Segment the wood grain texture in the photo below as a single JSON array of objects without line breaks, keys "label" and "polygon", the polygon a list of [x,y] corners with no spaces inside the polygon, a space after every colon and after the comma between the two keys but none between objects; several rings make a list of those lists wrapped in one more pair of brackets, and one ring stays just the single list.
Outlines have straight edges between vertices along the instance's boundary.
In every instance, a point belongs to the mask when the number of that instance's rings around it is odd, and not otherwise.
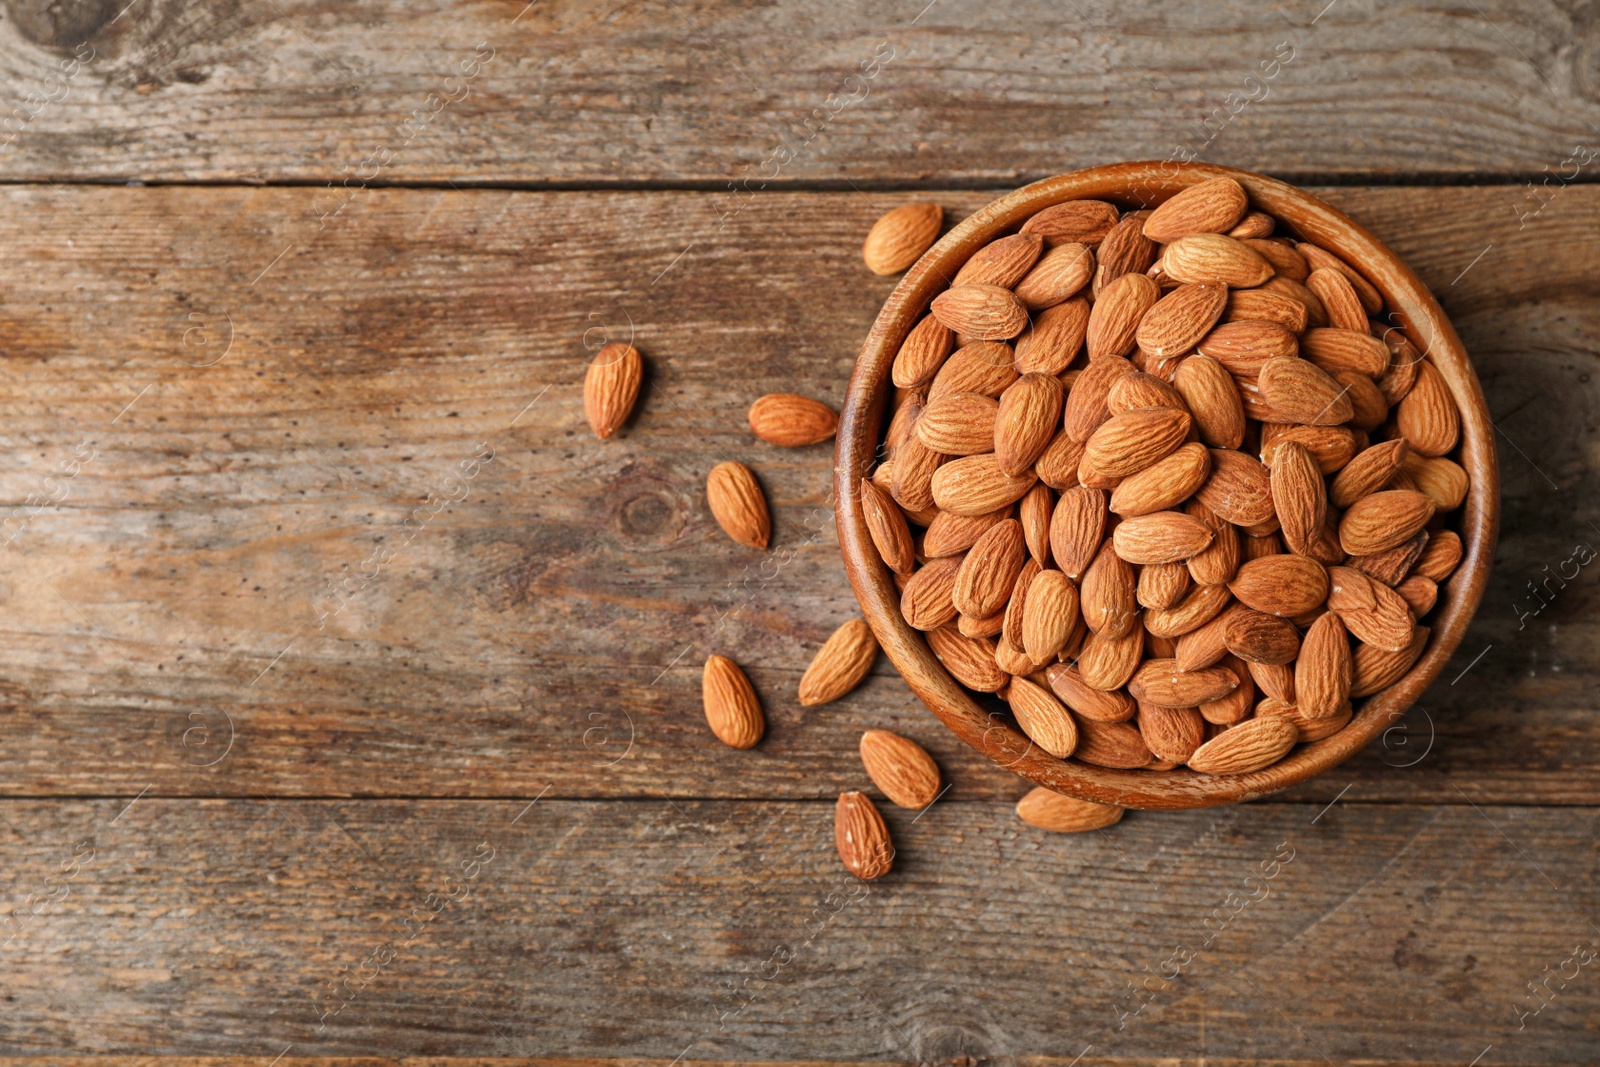
[{"label": "wood grain texture", "polygon": [[[1264,805],[1156,816],[1135,813],[1106,833],[1054,837],[1021,826],[1005,804],[940,802],[919,819],[888,811],[898,851],[895,872],[870,888],[850,881],[831,852],[831,803],[441,802],[170,801],[5,801],[0,856],[10,913],[0,1046],[8,1056],[138,1051],[161,1056],[340,1056],[629,1057],[747,1062],[791,1058],[925,1062],[1092,1054],[1122,1064],[1172,1055],[1279,1062],[1416,1060],[1464,1064],[1492,1043],[1498,1062],[1590,1063],[1594,1042],[1590,965],[1561,967],[1577,946],[1595,943],[1595,812],[1465,807]],[[1578,969],[1535,1016],[1526,983]],[[1193,953],[1176,977],[1150,979],[1143,1007],[1132,991],[1184,945]]]},{"label": "wood grain texture", "polygon": [[13,0],[0,30],[0,175],[8,180],[609,183],[614,182],[731,182],[1009,185],[1086,165],[1136,159],[1196,158],[1288,177],[1402,175],[1444,180],[1490,175],[1588,177],[1593,163],[1566,164],[1600,121],[1595,17],[1588,7],[1551,2],[1299,2],[1267,8],[1239,1],[1174,8],[1151,0],[1060,5],[1034,0],[997,9],[966,0],[929,5],[831,0],[782,5],[699,2],[615,6],[569,0],[343,4],[146,1],[133,5]]},{"label": "wood grain texture", "polygon": [[[720,228],[715,197],[689,193],[538,193],[370,190],[319,224],[314,189],[0,188],[1,447],[14,461],[0,472],[0,593],[7,607],[0,644],[0,791],[13,795],[537,796],[828,797],[862,783],[855,742],[872,725],[900,729],[928,745],[965,798],[1014,799],[1018,781],[961,751],[881,661],[868,685],[842,702],[802,712],[794,688],[815,647],[857,610],[839,561],[828,498],[831,446],[786,450],[756,443],[743,419],[751,399],[789,389],[838,403],[859,342],[894,280],[871,277],[858,260],[861,235],[896,194],[769,194]],[[1478,367],[1500,435],[1504,518],[1498,567],[1481,613],[1456,659],[1404,725],[1337,773],[1297,788],[1297,799],[1402,800],[1461,803],[1460,783],[1480,802],[1594,804],[1600,793],[1600,734],[1593,721],[1595,593],[1588,574],[1550,590],[1537,617],[1526,584],[1597,536],[1594,366],[1600,190],[1570,187],[1519,229],[1517,189],[1337,189],[1327,196],[1394,246],[1443,300]],[[595,441],[580,409],[586,344],[629,335],[649,363],[641,408],[615,440]],[[699,666],[715,650],[747,668],[766,704],[770,735],[754,752],[730,753],[710,743],[699,712]],[[725,457],[751,462],[774,504],[773,552],[742,549],[719,533],[702,500],[705,471]],[[938,193],[953,218],[987,202],[987,193]]]}]

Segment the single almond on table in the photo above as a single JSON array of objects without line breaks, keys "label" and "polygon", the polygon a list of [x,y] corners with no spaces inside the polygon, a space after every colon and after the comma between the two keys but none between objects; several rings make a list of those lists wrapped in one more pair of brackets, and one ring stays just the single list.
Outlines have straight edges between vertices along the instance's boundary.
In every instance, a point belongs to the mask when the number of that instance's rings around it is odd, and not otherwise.
[{"label": "single almond on table", "polygon": [[835,815],[835,840],[838,853],[846,868],[861,881],[872,881],[888,873],[892,867],[894,851],[886,824],[870,798],[858,791],[844,792],[838,798]]},{"label": "single almond on table", "polygon": [[879,276],[897,273],[909,268],[937,240],[943,219],[943,209],[935,203],[920,202],[901,206],[890,211],[876,221],[863,244],[862,255],[867,267]]},{"label": "single almond on table", "polygon": [[749,409],[748,418],[751,429],[760,440],[781,446],[796,447],[818,443],[833,437],[838,428],[838,415],[831,407],[819,401],[794,393],[773,393],[757,399]]},{"label": "single almond on table", "polygon": [[767,549],[770,540],[771,526],[766,501],[752,471],[745,464],[727,460],[713,467],[707,478],[707,499],[714,517],[725,532],[738,543],[757,549]]},{"label": "single almond on table", "polygon": [[631,345],[615,342],[603,346],[589,365],[585,375],[583,398],[586,417],[595,434],[602,439],[608,439],[626,422],[634,408],[642,379],[642,360],[638,350]]},{"label": "single almond on table", "polygon": [[1017,816],[1027,824],[1046,831],[1065,833],[1084,832],[1102,829],[1115,824],[1122,819],[1124,811],[1121,807],[1070,797],[1042,787],[1036,787],[1023,797],[1016,807]]},{"label": "single almond on table", "polygon": [[941,777],[937,764],[923,748],[913,740],[886,730],[874,729],[863,733],[859,746],[860,756],[869,777],[891,802],[901,807],[916,810],[924,809],[936,799],[940,791]]},{"label": "single almond on table", "polygon": [[741,669],[729,659],[720,655],[711,655],[703,667],[702,685],[703,705],[707,722],[715,736],[726,745],[738,749],[749,749],[760,741],[764,733],[765,721],[761,705],[752,685]]},{"label": "single almond on table", "polygon": [[870,627],[862,619],[853,619],[840,626],[818,650],[799,683],[799,701],[804,706],[815,706],[838,699],[856,688],[868,676],[878,651],[878,643]]}]

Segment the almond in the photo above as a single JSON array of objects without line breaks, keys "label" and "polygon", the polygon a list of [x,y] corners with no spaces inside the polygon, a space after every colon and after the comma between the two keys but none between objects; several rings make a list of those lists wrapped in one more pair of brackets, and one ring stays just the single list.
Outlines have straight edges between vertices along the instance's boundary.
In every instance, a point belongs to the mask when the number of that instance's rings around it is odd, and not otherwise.
[{"label": "almond", "polygon": [[1016,807],[1017,816],[1027,824],[1046,831],[1064,833],[1084,832],[1103,829],[1121,821],[1124,808],[1066,796],[1043,787],[1036,787],[1023,797]]},{"label": "almond", "polygon": [[932,400],[951,393],[972,392],[997,399],[1018,376],[1014,367],[1015,357],[1011,346],[1001,342],[979,341],[959,347],[943,365],[928,388],[928,398]]},{"label": "almond", "polygon": [[1064,646],[1079,616],[1079,599],[1077,587],[1062,572],[1054,570],[1040,570],[1027,588],[1022,624],[1022,648],[1031,659],[1047,662],[1057,655]]},{"label": "almond", "polygon": [[1415,486],[1433,500],[1439,512],[1451,511],[1461,506],[1470,487],[1470,480],[1465,470],[1458,464],[1448,458],[1423,456],[1412,453],[1404,458],[1401,468]]},{"label": "almond", "polygon": [[1298,731],[1298,742],[1307,743],[1331,736],[1347,725],[1353,716],[1353,710],[1349,701],[1344,702],[1333,715],[1321,718],[1310,718],[1296,705],[1283,702],[1269,697],[1262,701],[1255,711],[1258,718],[1280,718],[1294,724]]},{"label": "almond", "polygon": [[888,873],[892,867],[894,851],[885,822],[872,801],[863,793],[851,791],[839,795],[835,815],[835,842],[840,857],[847,869],[859,880],[872,881]]},{"label": "almond", "polygon": [[1354,289],[1344,274],[1330,268],[1323,267],[1310,272],[1304,283],[1321,301],[1327,313],[1330,327],[1366,333],[1368,329],[1367,315]]},{"label": "almond", "polygon": [[1224,639],[1227,649],[1242,660],[1252,663],[1279,665],[1291,663],[1299,653],[1301,641],[1298,631],[1291,623],[1280,617],[1249,608],[1242,608],[1229,613],[1224,632]]},{"label": "almond", "polygon": [[1401,467],[1409,452],[1405,439],[1398,438],[1368,447],[1345,465],[1332,482],[1328,492],[1330,502],[1337,508],[1347,508],[1356,501],[1382,488]]},{"label": "almond", "polygon": [[933,477],[948,457],[926,446],[919,437],[913,433],[895,453],[890,491],[894,500],[912,514],[928,510],[934,503],[932,488]]},{"label": "almond", "polygon": [[1029,558],[1020,570],[1013,584],[1009,599],[1003,611],[1001,631],[1010,645],[1023,650],[1026,655],[1025,626],[1026,607],[1033,581],[1044,569],[1035,561]]},{"label": "almond", "polygon": [[767,549],[770,538],[771,526],[766,501],[752,471],[740,462],[727,461],[713,467],[707,478],[707,497],[710,508],[719,525],[734,541],[752,548]]},{"label": "almond", "polygon": [[1136,371],[1119,377],[1113,384],[1106,397],[1108,413],[1113,416],[1137,409],[1151,407],[1167,407],[1187,412],[1187,406],[1182,397],[1173,386],[1163,379],[1148,373]]},{"label": "almond", "polygon": [[1205,523],[1181,512],[1164,511],[1125,518],[1114,529],[1112,541],[1117,555],[1132,564],[1153,564],[1177,562],[1195,555],[1210,544],[1213,533]]},{"label": "almond", "polygon": [[1023,528],[1024,536],[1030,556],[1043,567],[1049,562],[1049,533],[1055,498],[1047,486],[1038,483],[1026,493],[1019,504],[1018,516]]},{"label": "almond", "polygon": [[1383,343],[1363,332],[1334,328],[1314,328],[1306,331],[1300,338],[1300,352],[1303,357],[1330,374],[1340,371],[1353,371],[1375,379],[1383,374],[1389,364],[1389,354]]},{"label": "almond", "polygon": [[916,810],[925,808],[937,798],[942,778],[937,765],[929,754],[913,740],[886,730],[872,729],[863,733],[859,746],[860,755],[868,776],[890,801],[900,807]]},{"label": "almond", "polygon": [[1167,510],[1189,498],[1207,480],[1211,467],[1211,457],[1206,447],[1198,442],[1191,442],[1148,467],[1123,479],[1111,494],[1110,510],[1125,517],[1141,516]]},{"label": "almond", "polygon": [[1191,588],[1191,575],[1184,563],[1148,564],[1140,568],[1137,582],[1136,599],[1141,607],[1162,610],[1172,608],[1181,602]]},{"label": "almond", "polygon": [[995,693],[1011,680],[996,664],[996,646],[993,640],[986,638],[970,638],[946,626],[928,631],[925,636],[933,653],[958,682],[978,692]]},{"label": "almond", "polygon": [[1137,668],[1144,648],[1144,631],[1135,617],[1124,636],[1116,637],[1090,631],[1078,653],[1077,664],[1083,684],[1095,689],[1116,690],[1125,684]]},{"label": "almond", "polygon": [[1023,678],[1014,678],[1011,684],[1008,697],[1011,709],[1019,727],[1033,742],[1050,754],[1061,759],[1069,758],[1078,745],[1079,733],[1071,715],[1049,691]]},{"label": "almond", "polygon": [[[1064,302],[1084,287],[1093,275],[1095,264],[1094,254],[1083,244],[1072,242],[1055,245],[1046,252],[1026,275],[1014,285],[1013,290],[1024,307],[1031,311],[1038,311]],[[1017,237],[1037,237],[1032,234],[1018,234]]]},{"label": "almond", "polygon": [[1250,717],[1256,697],[1256,688],[1245,663],[1230,655],[1221,660],[1221,667],[1233,673],[1238,682],[1238,687],[1216,700],[1205,702],[1197,706],[1201,717],[1208,723],[1220,725],[1234,725]]},{"label": "almond", "polygon": [[964,516],[942,511],[937,514],[923,535],[921,550],[923,555],[931,559],[959,554],[971,548],[981,536],[997,523],[1011,516],[1010,507],[974,516]]},{"label": "almond", "polygon": [[[1329,607],[1342,620],[1349,632],[1365,644],[1394,652],[1401,651],[1410,644],[1415,628],[1415,620],[1410,605],[1397,591],[1382,583],[1368,580],[1363,591],[1371,600],[1365,605],[1342,590],[1339,599],[1330,595]],[[1331,576],[1339,586],[1348,586],[1359,580],[1360,573],[1347,568],[1332,568]]]},{"label": "almond", "polygon": [[1190,768],[1201,773],[1221,775],[1243,774],[1261,770],[1279,761],[1291,750],[1298,740],[1298,729],[1293,723],[1281,717],[1253,718],[1231,727],[1204,743],[1186,763]]},{"label": "almond", "polygon": [[977,393],[949,393],[930,401],[915,423],[914,432],[924,445],[932,451],[951,456],[966,456],[993,451],[995,441],[995,430],[1000,410],[1000,402]]},{"label": "almond", "polygon": [[1244,189],[1232,178],[1222,177],[1199,183],[1181,191],[1156,208],[1143,222],[1143,235],[1155,243],[1166,244],[1191,234],[1202,233],[1226,234],[1245,217],[1249,205]]},{"label": "almond", "polygon": [[1178,764],[1185,762],[1205,740],[1205,721],[1193,706],[1172,707],[1140,702],[1137,723],[1142,738],[1153,755],[1159,759]]},{"label": "almond", "polygon": [[818,443],[833,438],[838,426],[838,415],[830,406],[807,397],[790,393],[766,394],[753,403],[748,414],[749,425],[758,438],[772,444],[789,447],[796,447]]},{"label": "almond", "polygon": [[602,440],[611,437],[628,419],[635,405],[642,380],[643,367],[640,353],[631,345],[613,342],[602,347],[589,365],[585,375],[583,398],[586,417],[595,434]]},{"label": "almond", "polygon": [[1184,358],[1178,365],[1173,384],[1189,409],[1200,440],[1211,447],[1236,450],[1242,443],[1245,431],[1245,414],[1238,390],[1231,376],[1220,362],[1207,356],[1196,354]]},{"label": "almond", "polygon": [[1078,485],[1077,470],[1081,462],[1083,443],[1074,440],[1065,432],[1057,433],[1036,462],[1035,470],[1041,482],[1059,492],[1064,492]]},{"label": "almond", "polygon": [[1387,688],[1402,678],[1420,657],[1430,635],[1429,627],[1417,626],[1406,649],[1396,652],[1360,643],[1353,652],[1351,696],[1357,698],[1368,696]]},{"label": "almond", "polygon": [[1196,493],[1196,498],[1220,518],[1239,526],[1252,526],[1266,521],[1274,516],[1269,471],[1261,462],[1243,453],[1225,449],[1211,449],[1212,470],[1207,480]]},{"label": "almond", "polygon": [[1270,485],[1276,513],[1280,521],[1284,540],[1292,552],[1312,556],[1312,547],[1321,535],[1327,515],[1327,497],[1322,475],[1316,462],[1306,448],[1296,442],[1286,442],[1275,451],[1270,473]]},{"label": "almond", "polygon": [[1063,391],[1060,381],[1055,376],[1044,374],[1024,374],[1000,398],[993,433],[993,445],[1000,470],[1010,476],[1019,476],[1030,469],[1049,444],[1062,417]]},{"label": "almond", "polygon": [[1352,406],[1344,388],[1323,370],[1307,360],[1291,356],[1270,359],[1261,367],[1257,382],[1262,395],[1275,411],[1285,416],[1285,420],[1308,425],[1337,425],[1348,421],[1352,414]]},{"label": "almond", "polygon": [[1049,665],[1046,671],[1049,686],[1058,698],[1078,716],[1100,722],[1123,722],[1133,718],[1137,705],[1127,693],[1116,690],[1104,690],[1092,687],[1085,682],[1077,670],[1063,663]]},{"label": "almond", "polygon": [[958,335],[975,340],[1006,340],[1017,336],[1028,325],[1028,313],[1014,293],[994,285],[964,284],[950,288],[933,299],[930,309],[933,316]]},{"label": "almond", "polygon": [[1218,284],[1184,284],[1162,297],[1145,314],[1136,331],[1137,346],[1143,351],[1155,356],[1183,356],[1190,352],[1199,341],[1209,333],[1219,320],[1226,306],[1228,289]]},{"label": "almond", "polygon": [[1329,589],[1328,572],[1322,564],[1303,556],[1284,554],[1252,559],[1242,564],[1235,578],[1227,587],[1246,606],[1267,614],[1291,617],[1313,610],[1326,600]]},{"label": "almond", "polygon": [[1048,247],[1075,242],[1092,247],[1098,246],[1120,217],[1116,207],[1108,202],[1093,200],[1076,200],[1053,205],[1036,213],[1023,224],[1020,232],[1037,234],[1043,237]]},{"label": "almond", "polygon": [[1007,475],[1000,467],[998,459],[993,453],[958,458],[942,465],[934,472],[931,482],[932,500],[942,509],[962,515],[977,515],[992,511],[1019,500],[1037,480],[1032,471],[1016,476]]},{"label": "almond", "polygon": [[1252,610],[1235,603],[1204,624],[1182,635],[1176,640],[1171,658],[1175,659],[1179,670],[1185,672],[1196,671],[1213,666],[1225,657],[1228,651],[1225,637],[1228,624],[1234,614]]},{"label": "almond", "polygon": [[931,561],[917,570],[906,583],[901,592],[901,609],[903,617],[915,629],[929,631],[937,629],[954,619],[957,614],[952,595],[963,557],[949,557]]},{"label": "almond", "polygon": [[1044,249],[1043,240],[1038,235],[1018,233],[997,239],[975,252],[960,269],[953,280],[954,285],[973,283],[993,285],[1003,288],[1012,288],[1026,276],[1038,260]]},{"label": "almond", "polygon": [[885,436],[885,450],[890,458],[904,443],[914,430],[915,423],[920,417],[926,406],[926,398],[924,392],[909,389],[903,390],[897,389],[894,407],[889,427]]},{"label": "almond", "polygon": [[952,602],[959,613],[980,617],[986,617],[1002,609],[1010,597],[1017,576],[1026,558],[1026,548],[1020,523],[1013,519],[1005,519],[984,533],[964,557],[952,590]]},{"label": "almond", "polygon": [[1309,242],[1301,242],[1295,247],[1312,269],[1332,268],[1343,274],[1352,285],[1367,314],[1375,314],[1383,308],[1383,298],[1369,282],[1339,257]]},{"label": "almond", "polygon": [[1282,292],[1258,288],[1257,289],[1230,290],[1223,318],[1225,322],[1256,320],[1274,323],[1297,335],[1308,327],[1308,312],[1305,304]]},{"label": "almond", "polygon": [[1130,564],[1115,549],[1112,541],[1108,540],[1100,545],[1093,561],[1085,572],[1080,585],[1080,609],[1087,627],[1096,634],[1111,638],[1123,637],[1133,626],[1137,618],[1136,576]]},{"label": "almond", "polygon": [[1351,401],[1353,412],[1350,424],[1352,428],[1369,433],[1377,429],[1386,422],[1389,414],[1389,404],[1378,386],[1370,377],[1350,371],[1338,371],[1332,375],[1346,391]]},{"label": "almond", "polygon": [[888,275],[907,270],[937,240],[943,219],[943,209],[935,203],[919,202],[895,208],[878,219],[869,232],[862,249],[863,259],[870,270],[879,275]]},{"label": "almond", "polygon": [[1110,723],[1084,719],[1079,725],[1079,743],[1074,755],[1082,762],[1114,769],[1136,769],[1150,764],[1153,756],[1136,726],[1126,722]]},{"label": "almond", "polygon": [[1110,283],[1128,274],[1143,274],[1155,261],[1157,250],[1155,244],[1143,235],[1143,219],[1131,215],[1121,220],[1109,231],[1099,247],[1097,257],[1098,264],[1092,288],[1093,295],[1098,300]]},{"label": "almond", "polygon": [[763,736],[765,723],[761,704],[749,680],[738,666],[725,657],[713,654],[707,660],[703,668],[702,691],[705,717],[714,735],[725,744],[735,749],[748,749],[758,743]]},{"label": "almond", "polygon": [[1040,312],[1017,340],[1015,347],[1015,370],[1019,373],[1061,374],[1072,363],[1083,347],[1091,311],[1090,303],[1080,297],[1067,300]]},{"label": "almond", "polygon": [[1259,689],[1271,697],[1291,704],[1295,697],[1292,665],[1282,665],[1246,662],[1252,680]]},{"label": "almond", "polygon": [[1193,581],[1200,585],[1221,586],[1232,580],[1240,563],[1241,547],[1237,528],[1219,517],[1197,499],[1192,499],[1184,505],[1184,512],[1205,523],[1213,534],[1212,544],[1187,560],[1187,568]]},{"label": "almond", "polygon": [[1242,240],[1267,237],[1271,235],[1276,225],[1275,220],[1264,212],[1250,211],[1231,229],[1226,231],[1228,235]]},{"label": "almond", "polygon": [[974,638],[994,637],[1004,632],[1004,623],[1007,612],[1003,611],[987,617],[979,618],[958,614],[956,625],[958,632],[965,637]]},{"label": "almond", "polygon": [[891,370],[891,379],[897,388],[919,388],[931,382],[951,352],[954,344],[954,333],[931,314],[922,318],[910,331],[898,351]]},{"label": "almond", "polygon": [[913,542],[904,514],[885,491],[869,481],[863,481],[859,487],[863,516],[870,535],[880,556],[892,572],[908,578],[915,567]]},{"label": "almond", "polygon": [[1109,416],[1107,401],[1110,389],[1121,376],[1135,372],[1133,365],[1121,357],[1108,356],[1092,361],[1075,382],[1066,399],[1064,411],[1064,430],[1075,441],[1086,442]]},{"label": "almond", "polygon": [[853,619],[840,626],[818,650],[799,683],[799,701],[804,706],[814,706],[838,699],[856,688],[869,674],[878,651],[878,643],[871,629],[863,620]]},{"label": "almond", "polygon": [[1296,300],[1306,309],[1308,328],[1327,327],[1327,315],[1319,299],[1298,281],[1288,276],[1279,273],[1258,288],[1265,291],[1278,293]]},{"label": "almond", "polygon": [[1276,447],[1283,442],[1293,441],[1305,447],[1317,461],[1321,474],[1335,473],[1351,460],[1357,449],[1352,432],[1345,426],[1318,426],[1263,423],[1261,427],[1262,441],[1260,452],[1262,459],[1270,465]]},{"label": "almond", "polygon": [[1196,352],[1220,362],[1234,377],[1255,378],[1269,360],[1298,355],[1298,342],[1296,336],[1283,326],[1264,320],[1240,320],[1218,324],[1196,344]]},{"label": "almond", "polygon": [[1244,243],[1264,258],[1273,268],[1276,273],[1298,283],[1304,283],[1311,268],[1302,255],[1284,238],[1273,239],[1247,238]]},{"label": "almond", "polygon": [[1458,409],[1442,376],[1432,363],[1424,361],[1418,366],[1415,384],[1399,402],[1396,413],[1397,427],[1413,451],[1423,456],[1442,456],[1455,447],[1460,435],[1460,418]]},{"label": "almond", "polygon": [[1424,530],[1400,545],[1383,552],[1348,558],[1348,565],[1376,581],[1392,587],[1397,586],[1407,576],[1426,548],[1430,535]]},{"label": "almond", "polygon": [[1108,356],[1128,356],[1136,346],[1135,336],[1141,321],[1161,297],[1160,287],[1146,275],[1129,273],[1111,282],[1097,298],[1088,315],[1086,340],[1090,361]]},{"label": "almond", "polygon": [[1377,381],[1380,390],[1391,406],[1398,404],[1414,385],[1423,357],[1410,343],[1395,330],[1374,322],[1371,329],[1389,352],[1388,365]]},{"label": "almond", "polygon": [[1316,619],[1307,630],[1295,666],[1295,681],[1296,703],[1302,714],[1311,719],[1325,718],[1337,714],[1342,704],[1348,701],[1351,683],[1351,650],[1346,628],[1337,614],[1328,611]]},{"label": "almond", "polygon": [[1202,702],[1214,700],[1233,690],[1238,684],[1238,679],[1226,669],[1210,668],[1191,671],[1179,671],[1176,659],[1152,659],[1144,662],[1128,684],[1130,694],[1138,701],[1170,707],[1193,707]]},{"label": "almond", "polygon": [[1181,283],[1192,284],[1210,283],[1236,288],[1248,288],[1260,285],[1274,274],[1273,266],[1256,250],[1243,242],[1219,233],[1195,233],[1175,240],[1167,245],[1160,259],[1167,276]]},{"label": "almond", "polygon": [[1191,419],[1187,412],[1165,407],[1132,410],[1109,418],[1091,435],[1085,446],[1084,461],[1100,474],[1112,477],[1124,477],[1145,469],[1174,451],[1182,444],[1189,431]]},{"label": "almond", "polygon": [[1420,531],[1434,514],[1436,504],[1423,493],[1406,490],[1390,490],[1371,494],[1356,501],[1346,510],[1339,526],[1339,540],[1345,551],[1353,556],[1385,551],[1407,541]]},{"label": "almond", "polygon": [[1105,491],[1078,486],[1063,491],[1052,516],[1050,534],[1051,552],[1059,569],[1073,579],[1080,578],[1094,559],[1102,541],[1107,517],[1107,499]]},{"label": "almond", "polygon": [[1413,575],[1394,587],[1395,591],[1410,607],[1412,615],[1419,618],[1427,614],[1435,605],[1437,598],[1437,584],[1430,579],[1420,575]]},{"label": "almond", "polygon": [[1154,636],[1164,638],[1178,638],[1208,623],[1229,605],[1232,598],[1228,586],[1198,585],[1173,609],[1146,611],[1144,618],[1145,628]]},{"label": "almond", "polygon": [[1452,531],[1445,530],[1433,535],[1414,565],[1413,573],[1424,576],[1438,583],[1443,583],[1453,574],[1463,555],[1463,547],[1459,536]]}]

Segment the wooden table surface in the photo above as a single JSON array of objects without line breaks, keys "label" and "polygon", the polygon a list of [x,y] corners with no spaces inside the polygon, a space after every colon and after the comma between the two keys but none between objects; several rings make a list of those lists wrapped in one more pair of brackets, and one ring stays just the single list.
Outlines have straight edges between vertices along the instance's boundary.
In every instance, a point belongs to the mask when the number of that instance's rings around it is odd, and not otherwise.
[{"label": "wooden table surface", "polygon": [[[546,1063],[881,1062],[1080,1064],[1591,1064],[1600,1058],[1600,739],[1595,576],[1558,579],[1599,542],[1600,19],[1591,5],[1499,0],[1222,2],[910,0],[650,3],[243,0],[8,0],[0,14],[0,447],[0,885],[0,1059],[39,1067],[90,1054],[144,1067]],[[753,441],[743,411],[762,392],[793,389],[839,402],[859,342],[892,284],[862,269],[860,238],[882,210],[931,197],[956,219],[1019,183],[1092,163],[1175,156],[1257,169],[1314,187],[1406,256],[1452,314],[1482,377],[1501,444],[1503,531],[1489,594],[1459,654],[1419,707],[1371,749],[1329,776],[1244,808],[1129,817],[1107,833],[1061,837],[1031,832],[1010,811],[1024,784],[957,746],[885,664],[847,701],[802,711],[794,687],[818,642],[857,611],[838,557],[829,498],[831,447],[781,450]],[[830,844],[834,795],[865,784],[854,746],[870,725],[903,730],[933,751],[954,788],[922,816],[886,810],[901,856],[892,876],[865,888],[847,878]],[[750,753],[711,744],[699,710],[699,664],[714,650],[746,663],[769,711],[769,737]],[[616,439],[598,443],[583,423],[580,382],[593,344],[631,337],[650,365],[638,416]],[[702,499],[705,471],[725,457],[754,465],[774,504],[773,550],[747,551],[720,535]]]}]

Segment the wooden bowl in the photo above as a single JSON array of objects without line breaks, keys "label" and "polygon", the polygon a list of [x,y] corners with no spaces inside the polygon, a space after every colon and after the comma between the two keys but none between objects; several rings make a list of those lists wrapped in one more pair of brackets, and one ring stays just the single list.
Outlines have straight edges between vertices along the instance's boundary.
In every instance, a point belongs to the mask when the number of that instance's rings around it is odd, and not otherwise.
[{"label": "wooden bowl", "polygon": [[[968,745],[1033,782],[1071,796],[1133,808],[1184,809],[1236,803],[1269,794],[1337,766],[1394,723],[1436,678],[1459,643],[1482,597],[1492,559],[1498,523],[1498,476],[1492,428],[1480,386],[1462,344],[1436,301],[1413,272],[1372,234],[1324,202],[1290,185],[1253,173],[1210,165],[1146,162],[1096,167],[1039,181],[992,202],[958,224],[912,267],[885,303],[862,348],[843,407],[836,448],[835,488],[838,531],[846,568],[866,618],[885,651],[921,700]],[[1447,383],[1462,415],[1461,462],[1472,483],[1460,513],[1463,560],[1441,591],[1430,620],[1431,642],[1413,668],[1393,686],[1364,700],[1347,727],[1325,740],[1297,746],[1284,760],[1257,773],[1213,777],[1183,768],[1169,771],[1115,770],[1055,758],[1043,752],[1001,715],[985,709],[941,666],[920,634],[903,619],[891,574],[871,542],[861,509],[858,483],[872,470],[892,392],[891,364],[907,333],[970,255],[1047,206],[1071,199],[1106,199],[1128,208],[1154,206],[1187,186],[1220,176],[1232,176],[1248,191],[1252,205],[1275,216],[1286,228],[1343,257],[1378,289],[1414,343],[1428,354]]]}]

